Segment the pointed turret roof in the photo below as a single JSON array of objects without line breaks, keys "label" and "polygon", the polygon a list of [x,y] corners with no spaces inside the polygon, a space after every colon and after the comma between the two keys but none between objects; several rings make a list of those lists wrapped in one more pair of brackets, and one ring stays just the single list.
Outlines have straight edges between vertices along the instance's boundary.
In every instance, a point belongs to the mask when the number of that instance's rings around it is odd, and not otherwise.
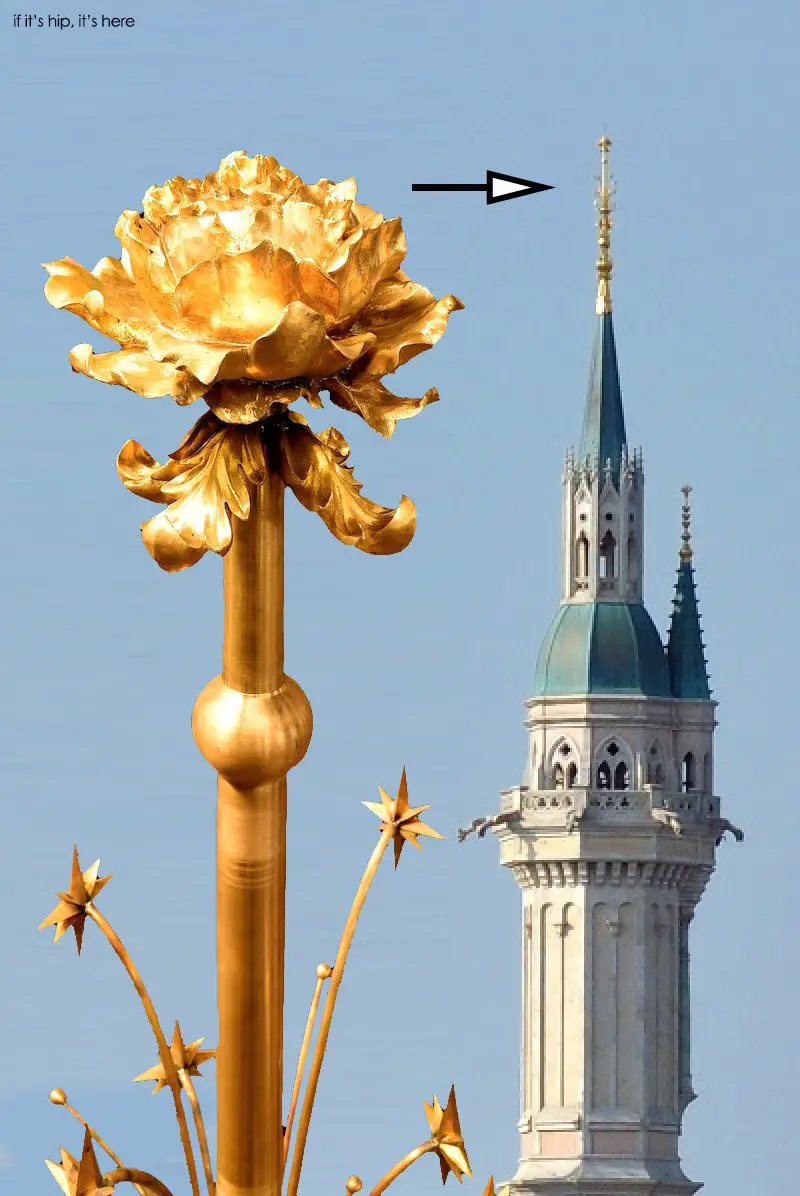
[{"label": "pointed turret roof", "polygon": [[579,455],[579,461],[590,460],[602,469],[610,459],[614,473],[618,475],[623,449],[627,443],[612,316],[610,311],[600,314],[592,356]]},{"label": "pointed turret roof", "polygon": [[682,545],[668,638],[667,659],[673,696],[680,699],[699,700],[711,700],[711,692],[701,628],[694,576],[690,535],[690,513],[689,499],[690,487],[684,486]]}]

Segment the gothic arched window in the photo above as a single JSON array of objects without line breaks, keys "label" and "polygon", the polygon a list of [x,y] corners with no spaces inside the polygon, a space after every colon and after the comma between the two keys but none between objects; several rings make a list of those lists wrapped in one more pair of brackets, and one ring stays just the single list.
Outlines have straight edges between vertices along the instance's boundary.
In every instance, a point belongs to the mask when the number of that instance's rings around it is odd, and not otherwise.
[{"label": "gothic arched window", "polygon": [[599,572],[601,580],[610,580],[617,576],[616,545],[616,541],[611,531],[607,530],[602,539],[600,546]]},{"label": "gothic arched window", "polygon": [[665,772],[659,743],[656,740],[649,748],[646,766],[646,782],[651,785],[656,786],[663,786],[665,779]]},{"label": "gothic arched window", "polygon": [[689,751],[683,757],[681,769],[681,787],[683,792],[689,792],[694,790],[696,786],[696,779],[695,758],[693,753]]},{"label": "gothic arched window", "polygon": [[578,769],[575,750],[570,743],[563,741],[556,748],[553,754],[551,770],[552,786],[557,789],[572,788],[577,783]]},{"label": "gothic arched window", "polygon": [[596,770],[596,788],[602,789],[627,790],[630,786],[630,768],[625,754],[617,741],[612,740],[604,748]]},{"label": "gothic arched window", "polygon": [[576,545],[576,578],[583,580],[588,579],[589,569],[589,543],[586,534],[582,532],[578,538]]},{"label": "gothic arched window", "polygon": [[633,578],[636,574],[636,539],[632,532],[628,537],[627,544],[627,567],[629,577]]}]

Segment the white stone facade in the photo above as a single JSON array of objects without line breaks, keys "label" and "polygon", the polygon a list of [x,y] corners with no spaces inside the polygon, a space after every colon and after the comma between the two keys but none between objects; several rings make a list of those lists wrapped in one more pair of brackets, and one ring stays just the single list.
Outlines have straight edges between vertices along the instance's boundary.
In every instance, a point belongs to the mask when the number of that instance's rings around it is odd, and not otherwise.
[{"label": "white stone facade", "polygon": [[601,1196],[688,1196],[700,1187],[681,1172],[678,1141],[683,1111],[691,1099],[688,925],[715,863],[715,847],[727,827],[713,792],[714,703],[614,695],[571,697],[528,702],[529,753],[523,784],[504,793],[496,826],[502,864],[510,868],[522,889],[522,1020],[520,1158],[511,1196]]}]

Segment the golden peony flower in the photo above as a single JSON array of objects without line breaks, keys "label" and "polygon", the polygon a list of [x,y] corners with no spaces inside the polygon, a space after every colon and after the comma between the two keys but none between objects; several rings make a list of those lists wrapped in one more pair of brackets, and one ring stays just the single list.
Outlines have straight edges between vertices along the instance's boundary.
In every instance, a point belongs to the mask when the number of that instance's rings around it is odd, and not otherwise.
[{"label": "golden peony flower", "polygon": [[399,419],[410,417],[440,397],[434,388],[418,398],[398,397],[381,380],[439,340],[453,311],[464,306],[452,294],[439,299],[399,270],[407,249],[400,219],[387,219],[356,200],[356,181],[306,183],[271,158],[236,152],[203,180],[177,177],[145,194],[142,212],[124,211],[114,230],[123,247],[120,260],[105,256],[91,272],[69,257],[49,263],[45,296],[54,307],[74,312],[121,347],[97,355],[89,344],[78,345],[69,354],[73,370],[149,397],[170,395],[183,405],[203,397],[209,409],[163,466],[136,442],[128,441],[118,457],[117,470],[128,489],[168,508],[142,526],[147,550],[167,572],[190,567],[209,550],[224,554],[232,541],[231,517],[248,519],[252,490],[263,482],[267,468],[275,470],[303,505],[319,514],[339,541],[376,555],[399,552],[411,541],[415,527],[415,506],[404,496],[396,510],[366,500],[346,461],[350,448],[336,428],[315,435],[301,415],[286,411],[300,397],[320,408],[320,391],[388,437]]},{"label": "golden peony flower", "polygon": [[170,395],[183,405],[203,396],[222,421],[248,424],[303,395],[316,402],[319,389],[327,389],[333,402],[358,414],[382,435],[391,435],[398,419],[412,415],[439,396],[434,389],[417,399],[398,398],[380,380],[435,343],[445,330],[450,313],[463,305],[451,294],[439,300],[399,270],[407,249],[400,219],[387,219],[356,200],[356,181],[305,183],[273,158],[236,152],[225,158],[216,171],[202,180],[177,177],[145,193],[142,212],[124,211],[114,230],[123,247],[120,260],[105,256],[91,272],[69,257],[45,264],[50,276],[44,291],[51,305],[74,312],[121,346],[117,351],[97,354],[86,344],[76,346],[69,356],[74,370],[105,382],[121,385],[146,397]]}]

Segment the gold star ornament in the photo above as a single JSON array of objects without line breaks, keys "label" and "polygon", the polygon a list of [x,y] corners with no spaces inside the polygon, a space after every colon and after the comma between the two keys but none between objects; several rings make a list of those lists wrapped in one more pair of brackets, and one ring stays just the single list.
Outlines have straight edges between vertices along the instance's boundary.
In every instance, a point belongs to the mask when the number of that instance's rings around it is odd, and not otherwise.
[{"label": "gold star ornament", "polygon": [[[425,1102],[425,1111],[431,1132],[431,1138],[436,1144],[436,1153],[439,1159],[444,1184],[450,1173],[454,1174],[460,1183],[464,1174],[472,1176],[461,1131],[454,1088],[452,1086],[447,1104],[443,1110],[435,1095],[432,1106]],[[488,1196],[488,1186],[484,1196]],[[490,1182],[493,1191],[493,1181]]]},{"label": "gold star ornament", "polygon": [[[199,1050],[204,1039],[202,1037],[189,1044],[184,1044],[178,1022],[176,1021],[170,1052],[177,1071],[183,1070],[190,1076],[201,1076],[200,1066],[216,1056],[216,1050]],[[157,1065],[135,1077],[133,1082],[155,1080],[154,1094],[169,1085],[163,1065],[160,1061]]]},{"label": "gold star ornament", "polygon": [[94,1150],[89,1130],[86,1129],[80,1162],[62,1147],[60,1151],[60,1160],[58,1164],[49,1160],[45,1160],[47,1166],[65,1196],[111,1196],[115,1187],[105,1185]]},{"label": "gold star ornament", "polygon": [[426,836],[439,839],[444,837],[422,822],[419,815],[430,808],[430,804],[413,808],[409,807],[406,769],[403,770],[397,796],[394,800],[379,786],[382,803],[363,802],[364,805],[381,819],[381,832],[392,829],[395,867],[397,866],[404,844],[408,841],[421,850],[421,845],[418,841],[418,836]]},{"label": "gold star ornament", "polygon": [[87,870],[82,873],[79,862],[77,845],[74,849],[70,887],[67,892],[58,892],[59,903],[51,913],[39,926],[39,930],[55,924],[54,943],[58,941],[70,928],[74,929],[78,953],[80,954],[88,906],[111,878],[110,875],[102,878],[98,877],[100,861],[98,860]]}]

